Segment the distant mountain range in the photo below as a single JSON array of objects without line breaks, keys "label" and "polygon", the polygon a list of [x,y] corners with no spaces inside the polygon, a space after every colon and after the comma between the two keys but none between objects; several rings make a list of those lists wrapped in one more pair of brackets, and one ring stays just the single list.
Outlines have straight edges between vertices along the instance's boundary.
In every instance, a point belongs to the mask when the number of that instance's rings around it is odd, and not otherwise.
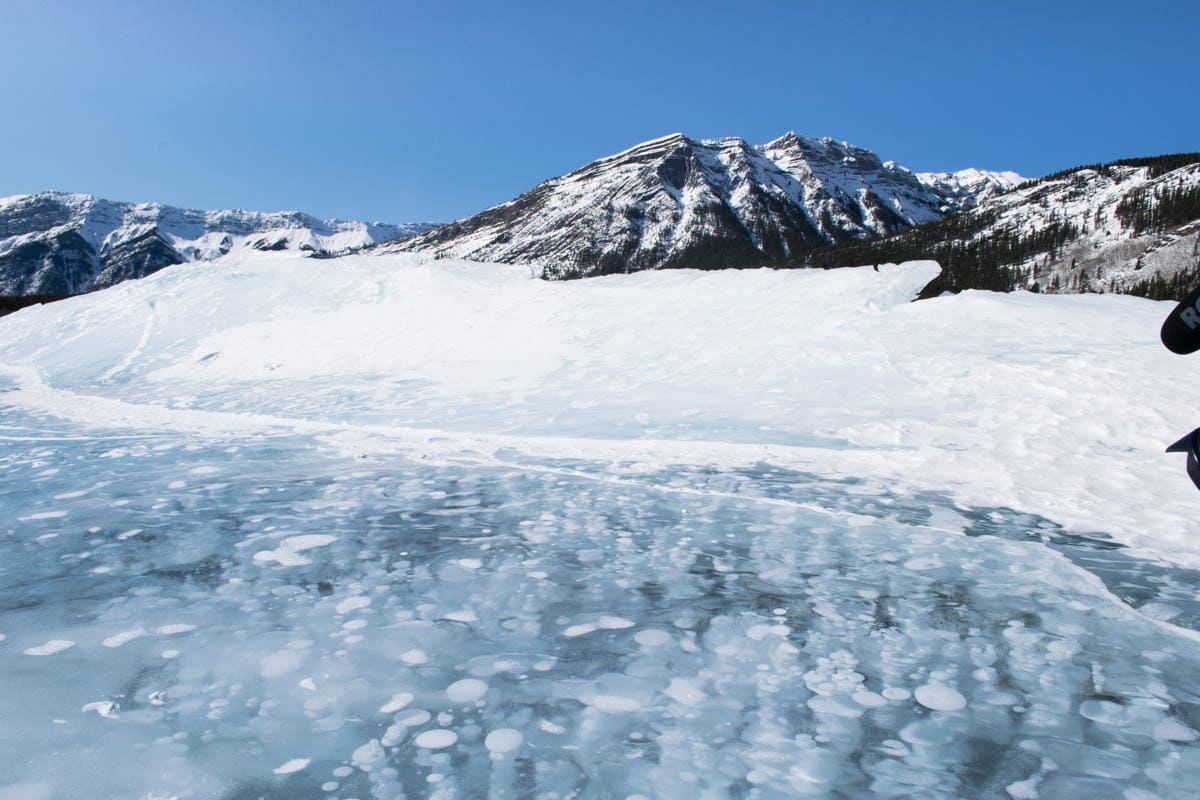
[{"label": "distant mountain range", "polygon": [[150,203],[115,202],[90,195],[50,192],[0,198],[0,295],[67,295],[103,288],[128,279],[142,277],[169,265],[215,258],[242,247],[263,250],[296,250],[319,254],[339,253],[419,233],[434,227],[430,224],[396,225],[335,220],[320,220],[300,212],[197,211]]},{"label": "distant mountain range", "polygon": [[945,218],[1002,193],[1025,180],[1012,172],[915,173],[868,150],[828,138],[814,139],[790,133],[764,145],[752,145],[739,138],[696,140],[678,133],[642,144],[546,182],[508,202],[385,248],[428,253],[437,256],[534,265],[544,277],[567,278],[673,267],[749,267],[779,263],[832,243],[876,237]]},{"label": "distant mountain range", "polygon": [[452,223],[395,225],[319,219],[295,212],[193,211],[154,204],[118,203],[87,195],[53,192],[0,199],[0,297],[74,294],[141,277],[171,264],[215,258],[237,249],[294,250],[325,257],[366,248],[529,265],[545,278],[561,279],[666,268],[827,267],[934,258],[945,268],[927,294],[972,288],[1061,292],[1113,291],[1174,298],[1200,279],[1200,153],[1151,157],[1076,168],[1031,181],[1012,173],[968,169],[951,173],[917,173],[846,142],[787,134],[765,145],[752,145],[739,138],[697,140],[678,134],[652,140],[542,184],[512,200]]}]

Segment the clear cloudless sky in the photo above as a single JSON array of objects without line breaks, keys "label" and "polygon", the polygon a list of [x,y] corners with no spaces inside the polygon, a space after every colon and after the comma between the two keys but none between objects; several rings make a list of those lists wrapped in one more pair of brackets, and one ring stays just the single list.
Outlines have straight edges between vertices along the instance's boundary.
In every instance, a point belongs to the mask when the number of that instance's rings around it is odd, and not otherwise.
[{"label": "clear cloudless sky", "polygon": [[605,155],[677,130],[694,137],[740,136],[759,144],[789,131],[848,140],[916,170],[1011,169],[1032,177],[1069,166],[1130,156],[1200,150],[1200,2],[1089,0],[778,2],[503,0],[401,2],[268,0],[0,0],[0,195],[55,189],[202,208],[299,209],[322,216],[393,221],[443,221],[468,215]]}]

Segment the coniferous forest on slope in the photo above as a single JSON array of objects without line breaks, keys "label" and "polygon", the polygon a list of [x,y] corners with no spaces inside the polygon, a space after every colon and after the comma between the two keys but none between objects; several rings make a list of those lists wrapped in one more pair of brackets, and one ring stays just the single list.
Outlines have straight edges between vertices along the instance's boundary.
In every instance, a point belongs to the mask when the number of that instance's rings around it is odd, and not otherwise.
[{"label": "coniferous forest on slope", "polygon": [[[1021,268],[1031,259],[1045,257],[1056,261],[1064,246],[1086,234],[1086,228],[1052,215],[1050,223],[1035,231],[1023,233],[1004,227],[994,229],[1000,214],[992,209],[977,209],[880,238],[847,241],[820,248],[790,262],[784,266],[830,268],[852,264],[898,263],[927,258],[940,263],[944,272],[923,291],[922,298],[969,289],[1008,291],[1021,287],[1059,291],[1060,285],[1041,286],[1031,268]],[[1136,235],[1165,231],[1200,218],[1200,187],[1178,186],[1147,190],[1141,187],[1128,193],[1116,209],[1117,217]],[[1150,179],[1200,161],[1200,153],[1182,153],[1082,166],[1060,171],[1017,187],[1014,192],[1074,176],[1088,169],[1108,175],[1114,167],[1148,167]],[[1200,276],[1200,264],[1170,277],[1156,275],[1125,289],[1128,293],[1159,300],[1177,300],[1189,291]],[[1086,290],[1086,276],[1078,275],[1079,286],[1065,287],[1077,291]]]}]

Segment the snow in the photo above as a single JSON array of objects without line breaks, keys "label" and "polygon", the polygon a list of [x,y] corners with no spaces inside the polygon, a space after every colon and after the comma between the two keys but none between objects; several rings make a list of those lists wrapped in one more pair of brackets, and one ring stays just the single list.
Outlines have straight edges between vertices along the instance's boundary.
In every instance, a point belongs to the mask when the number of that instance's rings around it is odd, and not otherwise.
[{"label": "snow", "polygon": [[342,797],[570,795],[586,784],[615,797],[826,797],[861,791],[892,797],[1068,796],[1077,786],[1116,785],[1136,796],[1185,796],[1200,780],[1200,751],[1192,699],[1200,693],[1200,547],[1191,534],[1196,498],[1179,461],[1161,449],[1194,425],[1198,378],[1156,341],[1167,306],[1133,298],[973,294],[908,303],[938,268],[927,263],[822,272],[647,273],[559,284],[531,280],[527,269],[368,255],[320,262],[275,252],[171,268],[148,279],[0,319],[0,650],[0,790],[70,798],[81,773],[90,798],[243,796]]}]

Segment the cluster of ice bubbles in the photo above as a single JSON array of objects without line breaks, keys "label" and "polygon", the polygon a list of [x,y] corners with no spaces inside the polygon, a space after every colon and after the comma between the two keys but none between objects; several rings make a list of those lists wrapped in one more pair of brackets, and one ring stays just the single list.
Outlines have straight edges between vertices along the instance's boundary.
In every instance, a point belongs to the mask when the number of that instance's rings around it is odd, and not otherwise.
[{"label": "cluster of ice bubbles", "polygon": [[301,437],[274,436],[213,442],[172,434],[95,434],[7,410],[0,455],[0,798],[680,798],[865,797],[1138,799],[1186,797],[1200,785],[1200,646],[1195,635],[1197,574],[1137,561],[1101,539],[1068,537],[1050,523],[1001,510],[965,511],[938,497],[905,497],[771,469],[642,469],[631,465],[510,458],[507,463],[435,463],[398,457],[348,458]]}]

